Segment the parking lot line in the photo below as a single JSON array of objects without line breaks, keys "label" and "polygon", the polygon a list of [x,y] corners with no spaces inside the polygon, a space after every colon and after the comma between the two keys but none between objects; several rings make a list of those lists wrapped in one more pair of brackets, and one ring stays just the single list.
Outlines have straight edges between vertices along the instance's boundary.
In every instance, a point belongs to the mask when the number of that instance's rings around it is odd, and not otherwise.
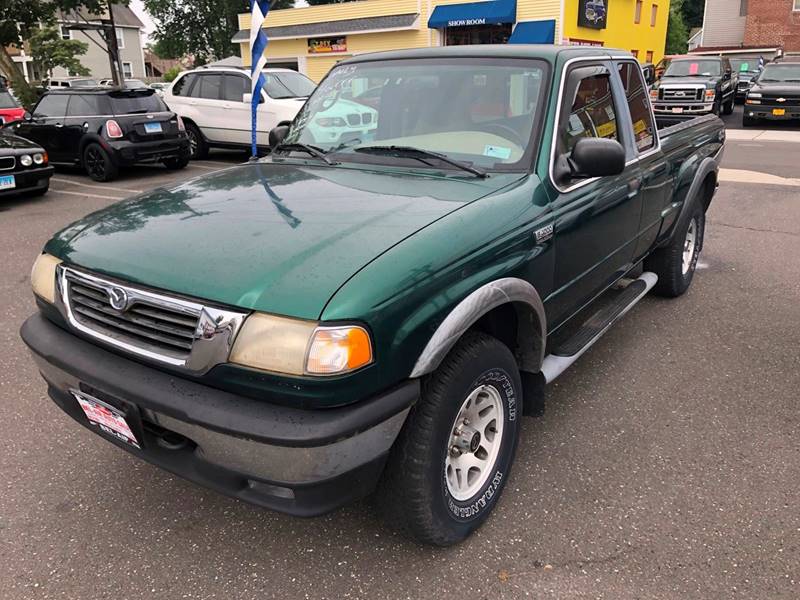
[{"label": "parking lot line", "polygon": [[65,179],[52,177],[50,181],[54,182],[61,183],[94,189],[103,189],[112,191],[116,191],[136,193],[142,193],[143,190],[124,188],[94,184],[88,184]]},{"label": "parking lot line", "polygon": [[116,201],[125,199],[124,197],[108,196],[88,193],[80,192],[72,192],[59,189],[51,188],[49,193],[53,193],[69,195],[85,197],[98,199],[109,200],[114,200]]},{"label": "parking lot line", "polygon": [[788,178],[766,173],[748,170],[732,169],[722,168],[719,172],[719,180],[727,182],[761,184],[788,186],[800,186],[800,179],[796,178]]},{"label": "parking lot line", "polygon": [[223,167],[229,167],[240,163],[231,163],[219,161],[209,160],[202,160],[200,161],[193,161],[192,165],[193,164],[197,165],[199,162],[203,165],[217,165]]},{"label": "parking lot line", "polygon": [[[194,163],[189,163],[189,165],[187,165],[187,169],[189,167],[201,169],[211,171],[218,171],[222,169],[219,167],[214,167],[202,165]],[[233,166],[231,165],[225,165],[228,166]]]}]

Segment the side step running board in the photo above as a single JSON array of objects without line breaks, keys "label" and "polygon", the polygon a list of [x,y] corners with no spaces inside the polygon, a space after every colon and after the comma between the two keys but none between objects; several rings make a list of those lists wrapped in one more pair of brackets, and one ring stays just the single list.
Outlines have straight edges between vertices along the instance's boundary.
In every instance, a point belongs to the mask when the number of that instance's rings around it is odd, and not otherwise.
[{"label": "side step running board", "polygon": [[631,282],[620,294],[613,303],[601,309],[587,320],[575,334],[552,351],[544,360],[542,366],[542,372],[546,383],[552,382],[568,368],[641,299],[647,294],[659,279],[653,272],[645,272],[637,279]]}]

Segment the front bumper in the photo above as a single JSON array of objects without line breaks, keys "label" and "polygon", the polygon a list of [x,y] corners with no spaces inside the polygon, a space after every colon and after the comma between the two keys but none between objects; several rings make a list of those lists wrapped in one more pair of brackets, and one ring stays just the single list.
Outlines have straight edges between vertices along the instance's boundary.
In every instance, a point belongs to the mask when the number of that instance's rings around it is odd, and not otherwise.
[{"label": "front bumper", "polygon": [[15,188],[0,191],[0,196],[6,196],[43,189],[49,185],[49,181],[54,171],[53,167],[47,165],[46,167],[30,168],[24,170],[11,172],[0,172],[0,175],[14,175],[16,184]]},{"label": "front bumper", "polygon": [[[758,119],[781,120],[785,120],[800,119],[800,106],[788,106],[777,104],[758,104],[758,105],[746,103],[744,107],[744,114],[749,117]],[[785,112],[781,115],[773,114],[775,110]]]},{"label": "front bumper", "polygon": [[112,158],[118,166],[128,166],[139,163],[159,162],[171,158],[187,158],[190,154],[190,144],[188,139],[184,134],[179,137],[152,141],[141,141],[133,142],[128,140],[112,141],[106,142],[111,150]]},{"label": "front bumper", "polygon": [[673,119],[677,121],[690,119],[696,117],[713,113],[714,102],[671,103],[660,101],[654,101],[654,112],[656,117]]},{"label": "front bumper", "polygon": [[[368,494],[374,489],[390,449],[419,393],[419,381],[410,381],[379,396],[350,406],[321,410],[294,409],[246,398],[179,378],[128,359],[84,341],[37,314],[25,321],[20,334],[30,349],[54,402],[75,420],[125,450],[186,479],[240,499],[286,513],[301,516],[317,516]],[[86,418],[69,390],[79,390],[131,413],[134,431],[141,437],[142,450],[99,432]]]}]

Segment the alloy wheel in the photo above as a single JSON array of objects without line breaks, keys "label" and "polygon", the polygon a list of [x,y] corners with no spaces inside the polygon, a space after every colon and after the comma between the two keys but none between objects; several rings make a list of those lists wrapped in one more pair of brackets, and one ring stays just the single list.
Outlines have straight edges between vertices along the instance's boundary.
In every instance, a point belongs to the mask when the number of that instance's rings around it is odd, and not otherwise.
[{"label": "alloy wheel", "polygon": [[682,274],[686,275],[692,267],[697,249],[697,221],[694,217],[690,222],[684,243],[684,247],[682,257]]}]

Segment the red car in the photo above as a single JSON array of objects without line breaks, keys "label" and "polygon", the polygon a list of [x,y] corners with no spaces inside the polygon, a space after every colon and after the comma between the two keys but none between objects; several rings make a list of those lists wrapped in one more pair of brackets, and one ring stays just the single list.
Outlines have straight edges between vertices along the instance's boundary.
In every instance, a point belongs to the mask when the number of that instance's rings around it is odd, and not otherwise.
[{"label": "red car", "polygon": [[14,97],[10,93],[7,89],[0,88],[0,126],[6,123],[8,123],[22,119],[25,113],[25,109],[21,107]]}]

